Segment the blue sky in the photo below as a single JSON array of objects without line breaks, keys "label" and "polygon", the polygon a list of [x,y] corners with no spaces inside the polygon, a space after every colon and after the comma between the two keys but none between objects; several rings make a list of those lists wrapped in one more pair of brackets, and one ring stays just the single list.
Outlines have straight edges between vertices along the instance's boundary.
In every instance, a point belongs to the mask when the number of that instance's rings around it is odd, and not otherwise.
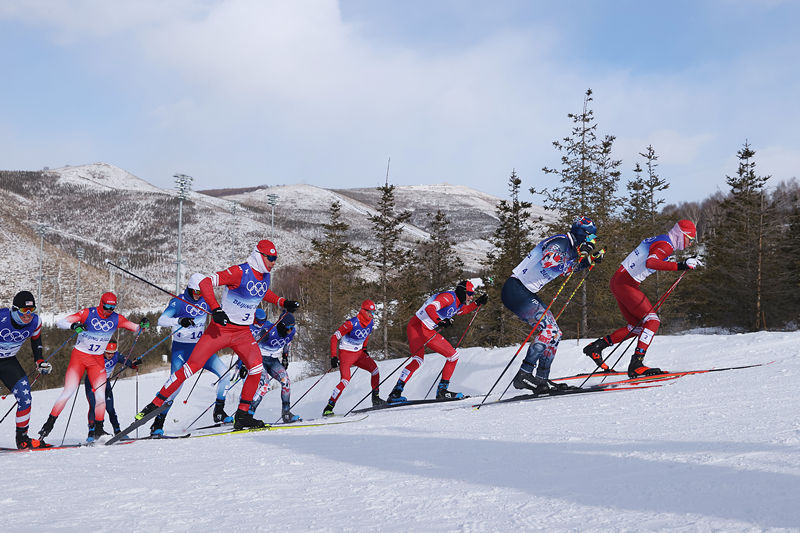
[{"label": "blue sky", "polygon": [[665,2],[406,0],[283,1],[253,0],[189,0],[120,2],[104,0],[12,0],[0,4],[0,69],[5,75],[0,87],[0,169],[34,169],[103,161],[119,166],[161,187],[171,187],[175,172],[193,175],[196,189],[271,184],[305,183],[333,188],[370,187],[382,184],[388,157],[392,158],[391,181],[397,185],[450,182],[505,196],[507,177],[515,167],[526,188],[556,186],[555,178],[542,174],[542,166],[557,166],[560,159],[551,142],[570,133],[569,113],[580,112],[585,89],[592,88],[599,133],[616,135],[615,158],[622,159],[623,184],[649,143],[659,156],[659,174],[671,182],[667,201],[700,200],[725,187],[724,177],[736,171],[736,152],[747,139],[756,151],[757,172],[772,175],[775,183],[800,174],[798,30],[800,3],[787,1],[702,0]]}]

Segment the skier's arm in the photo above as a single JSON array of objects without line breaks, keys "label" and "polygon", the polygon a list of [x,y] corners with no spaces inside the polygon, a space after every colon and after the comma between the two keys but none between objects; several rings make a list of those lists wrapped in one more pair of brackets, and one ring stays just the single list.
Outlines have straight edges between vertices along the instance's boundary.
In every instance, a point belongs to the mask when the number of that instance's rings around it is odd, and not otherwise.
[{"label": "skier's arm", "polygon": [[43,349],[41,335],[41,323],[40,321],[37,327],[30,339],[31,347],[33,355],[34,362],[38,363],[39,361],[43,361]]},{"label": "skier's arm", "polygon": [[82,309],[82,310],[67,316],[60,319],[56,322],[57,327],[61,329],[70,329],[73,323],[84,322],[87,320],[89,311],[88,309]]},{"label": "skier's arm", "polygon": [[118,328],[126,329],[135,333],[139,331],[140,327],[139,324],[132,322],[122,315],[118,315]]},{"label": "skier's arm", "polygon": [[668,271],[675,271],[679,268],[676,262],[667,260],[673,253],[672,247],[664,241],[656,241],[650,246],[649,255],[646,261],[646,267],[651,270]]},{"label": "skier's arm", "polygon": [[157,321],[157,325],[161,327],[171,327],[179,325],[179,319],[174,316],[177,311],[177,304],[174,299],[162,313]]},{"label": "skier's arm", "polygon": [[351,322],[348,320],[339,327],[330,338],[330,348],[331,358],[338,357],[338,344],[340,339],[351,331],[353,327]]},{"label": "skier's arm", "polygon": [[459,315],[463,315],[468,314],[473,311],[478,307],[478,304],[473,301],[469,304],[465,306],[464,306],[456,313]]},{"label": "skier's arm", "polygon": [[438,314],[437,311],[450,305],[455,301],[450,293],[440,293],[429,305],[425,307],[425,311],[434,323],[438,323],[441,319]]},{"label": "skier's arm", "polygon": [[204,298],[212,310],[216,309],[220,307],[213,290],[214,287],[222,286],[226,286],[233,289],[239,286],[242,278],[242,273],[241,269],[238,265],[234,265],[223,271],[219,271],[208,277],[200,281],[199,285],[202,297]]}]

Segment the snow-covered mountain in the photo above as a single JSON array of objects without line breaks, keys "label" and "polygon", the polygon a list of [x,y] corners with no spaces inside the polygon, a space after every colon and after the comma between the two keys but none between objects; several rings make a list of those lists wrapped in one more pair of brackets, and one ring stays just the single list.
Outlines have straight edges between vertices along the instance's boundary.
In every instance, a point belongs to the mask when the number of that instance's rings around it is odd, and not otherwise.
[{"label": "snow-covered mountain", "polygon": [[[35,230],[44,223],[42,300],[40,307],[56,313],[76,307],[78,248],[84,249],[85,259],[81,267],[80,305],[94,304],[100,292],[110,289],[117,291],[127,308],[151,308],[153,299],[162,304],[164,296],[142,284],[121,278],[116,271],[105,268],[104,259],[109,259],[172,291],[176,288],[176,249],[178,218],[177,191],[161,189],[113,165],[100,163],[23,173],[3,172],[0,189],[0,244],[8,253],[0,262],[0,292],[8,298],[23,287],[37,293],[39,277],[40,239]],[[280,276],[280,266],[301,263],[309,258],[311,239],[321,237],[331,203],[339,199],[355,240],[365,247],[373,245],[368,215],[373,214],[380,194],[376,189],[330,190],[308,185],[279,185],[222,195],[191,192],[183,207],[183,225],[181,286],[192,272],[211,272],[243,260],[257,240],[270,237],[277,245],[280,257],[275,276]],[[490,246],[486,239],[496,227],[495,206],[500,199],[464,186],[443,184],[420,186],[396,187],[397,209],[413,211],[412,221],[404,226],[403,242],[408,246],[427,238],[428,216],[440,208],[452,219],[451,230],[467,267],[476,270]],[[279,202],[272,213],[267,195],[279,194]],[[552,215],[534,207],[533,214],[551,221]]]},{"label": "snow-covered mountain", "polygon": [[[81,531],[186,532],[190,531],[439,532],[549,531],[592,532],[666,531],[783,532],[800,530],[800,414],[797,383],[800,376],[799,332],[761,334],[656,336],[647,362],[673,371],[775,362],[754,368],[686,376],[652,388],[569,396],[471,409],[473,400],[372,412],[366,420],[336,426],[164,441],[144,441],[121,446],[0,454],[8,485],[0,504],[4,531]],[[463,349],[450,388],[477,396],[486,392],[517,348]],[[167,374],[155,373],[119,381],[114,389],[117,411],[125,424],[155,393]],[[176,435],[214,401],[213,377],[205,373],[186,404],[187,387],[180,393],[165,428]],[[87,401],[80,390],[70,425],[66,409],[57,421],[51,442],[85,440]],[[339,376],[331,371],[293,409],[305,419],[319,416]],[[553,377],[588,371],[592,365],[575,342],[563,341],[553,365]],[[431,353],[404,390],[410,398],[421,398],[435,380],[444,359]],[[369,374],[357,369],[335,409],[341,415],[369,392]],[[34,392],[31,425],[35,433],[42,426],[59,390]],[[255,414],[272,423],[279,416],[280,390],[270,391]],[[317,383],[319,375],[297,380],[300,369],[292,362],[292,398],[297,399]],[[2,446],[13,446],[13,416],[0,427]],[[401,364],[400,359],[379,362],[382,378]],[[503,390],[517,367],[515,363],[497,389]],[[238,386],[228,395],[228,408],[236,401]],[[398,374],[381,387],[384,397]],[[210,424],[209,412],[196,425]]]}]

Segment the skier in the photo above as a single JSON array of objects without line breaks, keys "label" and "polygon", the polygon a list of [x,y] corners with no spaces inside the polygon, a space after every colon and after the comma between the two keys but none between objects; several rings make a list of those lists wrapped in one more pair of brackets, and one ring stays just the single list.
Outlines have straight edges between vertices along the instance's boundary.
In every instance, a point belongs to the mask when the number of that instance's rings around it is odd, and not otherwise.
[{"label": "skier", "polygon": [[36,308],[33,295],[28,291],[20,291],[13,298],[11,308],[0,308],[0,380],[12,393],[17,400],[16,419],[16,444],[18,449],[45,447],[44,443],[36,439],[31,439],[28,435],[32,397],[28,378],[16,356],[25,341],[29,339],[36,367],[40,374],[49,374],[52,370],[51,364],[43,359],[43,351],[41,333],[41,320],[35,312]]},{"label": "skier", "polygon": [[[552,314],[537,294],[546,284],[559,276],[587,268],[594,262],[601,262],[603,255],[603,250],[593,253],[597,228],[593,221],[587,217],[581,217],[575,220],[567,234],[558,234],[544,239],[513,269],[512,274],[503,285],[501,296],[504,305],[522,320],[532,327],[539,323],[537,330],[527,350],[526,356],[513,380],[514,387],[518,389],[526,388],[538,393],[546,393],[550,388],[549,373],[562,334]],[[532,374],[536,367],[536,376]]]},{"label": "skier", "polygon": [[93,441],[108,434],[104,429],[106,374],[103,353],[113,334],[119,328],[126,329],[136,333],[149,327],[149,319],[143,318],[138,325],[114,311],[118,300],[112,292],[106,292],[101,297],[99,306],[84,309],[58,320],[56,325],[62,329],[71,329],[79,333],[66,372],[64,389],[56,401],[47,420],[39,432],[40,439],[47,437],[52,430],[55,422],[68,400],[78,387],[85,371],[94,389],[95,401],[95,423]]},{"label": "skier", "polygon": [[690,257],[680,262],[668,260],[675,250],[684,250],[693,244],[696,238],[696,228],[693,222],[684,219],[677,222],[667,233],[644,239],[624,260],[611,279],[610,288],[627,323],[609,335],[600,338],[585,347],[583,351],[589,357],[603,370],[609,370],[607,365],[603,362],[602,350],[631,337],[638,336],[637,345],[628,367],[628,374],[630,378],[660,374],[661,369],[646,367],[643,362],[647,350],[660,325],[660,321],[653,306],[639,287],[646,278],[657,271],[693,270],[704,265],[697,257]]},{"label": "skier", "polygon": [[[209,306],[201,295],[199,283],[206,277],[199,273],[194,273],[190,277],[186,288],[179,298],[173,298],[158,319],[158,327],[172,327],[171,366],[171,374],[175,373],[186,363],[205,330],[207,314],[209,310]],[[230,380],[228,369],[216,353],[209,357],[203,367],[218,376],[213,416],[214,422],[233,422],[233,418],[224,412],[225,392]],[[164,434],[163,426],[169,410],[167,409],[154,418],[150,431],[151,435],[157,437]],[[181,387],[178,387],[169,399],[174,399]]]},{"label": "skier", "polygon": [[452,326],[453,316],[467,314],[488,301],[488,296],[484,293],[473,302],[474,287],[471,281],[461,280],[454,290],[435,294],[428,299],[410,320],[407,326],[407,333],[412,360],[403,370],[397,383],[386,400],[390,403],[405,402],[406,398],[401,395],[405,385],[412,375],[423,364],[425,348],[429,347],[446,358],[441,380],[437,388],[436,399],[455,399],[463,397],[463,393],[448,391],[449,382],[458,361],[458,351],[436,330]]},{"label": "skier", "polygon": [[[289,349],[296,332],[295,319],[293,315],[287,311],[282,314],[276,324],[266,320],[266,313],[262,308],[256,309],[254,324],[251,328],[252,334],[256,340],[261,353],[264,370],[259,381],[259,388],[253,400],[251,410],[253,414],[269,389],[269,382],[273,378],[281,383],[282,419],[284,423],[300,421],[300,417],[290,413],[290,388],[291,384],[287,373]],[[244,366],[240,366],[239,373],[243,380],[247,374],[247,370]],[[280,351],[281,359],[277,357]]]},{"label": "skier", "polygon": [[[105,400],[106,412],[115,434],[120,433],[120,426],[114,406],[113,390],[112,386],[107,383],[117,363],[121,362],[130,369],[138,369],[137,363],[125,357],[120,361],[120,355],[117,349],[117,343],[112,341],[107,344],[104,353],[104,363],[106,375]],[[88,421],[89,433],[87,438],[88,442],[93,442],[95,435],[95,394],[90,380],[87,374],[84,380],[85,391],[87,400],[89,405],[88,416]]]},{"label": "skier", "polygon": [[[212,320],[184,366],[171,375],[151,403],[147,404],[136,416],[137,420],[161,406],[177,389],[183,382],[205,365],[211,355],[228,346],[239,356],[249,373],[243,385],[239,406],[234,416],[234,428],[264,427],[263,421],[255,419],[249,411],[263,370],[260,352],[248,327],[253,323],[255,310],[263,299],[292,313],[299,308],[300,303],[277,296],[270,288],[270,272],[277,259],[277,252],[273,243],[267,240],[260,240],[245,262],[205,278],[199,283],[201,294],[211,308]],[[226,286],[221,305],[217,301],[213,288],[219,286]]]},{"label": "skier", "polygon": [[386,403],[379,395],[380,374],[376,363],[369,355],[366,349],[370,335],[374,326],[373,315],[376,309],[375,303],[368,299],[363,301],[357,315],[346,320],[334,333],[330,339],[331,369],[339,368],[341,379],[334,389],[326,407],[323,411],[323,416],[332,416],[337,399],[347,386],[351,378],[351,365],[361,368],[371,373],[372,401],[373,406],[377,407]]}]

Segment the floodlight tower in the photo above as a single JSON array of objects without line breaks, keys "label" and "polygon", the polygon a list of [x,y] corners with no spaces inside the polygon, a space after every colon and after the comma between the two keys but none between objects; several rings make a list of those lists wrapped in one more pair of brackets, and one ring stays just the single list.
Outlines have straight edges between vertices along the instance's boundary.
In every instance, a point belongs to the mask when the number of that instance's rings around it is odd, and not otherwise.
[{"label": "floodlight tower", "polygon": [[178,192],[179,206],[178,236],[177,245],[176,274],[176,286],[175,293],[179,295],[181,286],[181,252],[182,230],[182,210],[183,202],[188,198],[188,194],[191,188],[192,177],[184,174],[175,174],[174,176]]},{"label": "floodlight tower", "polygon": [[85,255],[85,249],[81,247],[77,247],[76,253],[78,260],[77,284],[76,289],[76,309],[80,309],[80,298],[81,276],[81,264],[84,259]]},{"label": "floodlight tower", "polygon": [[267,201],[271,208],[271,238],[274,239],[274,211],[275,205],[277,205],[280,199],[280,195],[272,193],[267,195]]}]

